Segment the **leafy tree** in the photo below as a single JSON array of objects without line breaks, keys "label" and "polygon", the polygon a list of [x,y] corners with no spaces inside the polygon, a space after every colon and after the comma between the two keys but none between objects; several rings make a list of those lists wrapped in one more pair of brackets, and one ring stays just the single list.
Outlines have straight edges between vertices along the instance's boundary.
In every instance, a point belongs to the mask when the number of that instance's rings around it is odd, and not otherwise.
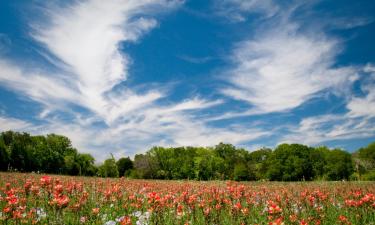
[{"label": "leafy tree", "polygon": [[359,179],[362,179],[362,175],[365,175],[365,179],[367,180],[375,180],[375,179],[373,179],[374,175],[368,175],[371,174],[375,174],[375,142],[371,143],[366,147],[361,148],[352,155],[353,160],[355,165],[355,169]]},{"label": "leafy tree", "polygon": [[0,171],[6,171],[8,167],[9,161],[9,156],[8,152],[7,147],[4,143],[3,139],[1,137],[0,140]]},{"label": "leafy tree", "polygon": [[353,172],[353,164],[351,156],[348,152],[339,149],[335,149],[329,152],[327,159],[327,163],[325,167],[326,175],[329,180],[336,180],[349,179],[350,176]]},{"label": "leafy tree", "polygon": [[269,167],[268,172],[268,176],[270,180],[294,181],[303,180],[311,180],[313,177],[312,169],[312,165],[310,159],[310,153],[311,149],[306,146],[298,144],[280,144],[271,155],[268,162]]},{"label": "leafy tree", "polygon": [[325,179],[325,175],[326,173],[325,169],[327,162],[327,158],[330,153],[330,151],[327,147],[323,146],[322,146],[315,148],[311,149],[310,155],[310,159],[312,164],[312,172],[314,179],[320,179],[318,180]]},{"label": "leafy tree", "polygon": [[375,142],[371,142],[367,147],[361,148],[358,151],[358,157],[363,160],[366,161],[367,161],[367,165],[368,169],[374,169],[375,167]]},{"label": "leafy tree", "polygon": [[31,169],[29,165],[30,159],[31,161],[30,156],[27,150],[27,146],[30,144],[31,140],[30,135],[26,133],[21,134],[16,132],[13,136],[13,140],[10,144],[10,164],[12,168],[17,169],[21,171],[31,171]]},{"label": "leafy tree", "polygon": [[92,176],[96,174],[97,173],[97,169],[94,164],[95,163],[95,159],[89,154],[80,154],[80,152],[77,156],[77,163],[79,167],[79,175],[90,176]]},{"label": "leafy tree", "polygon": [[80,171],[76,161],[77,160],[77,156],[76,154],[72,154],[70,155],[66,155],[64,158],[64,165],[65,163],[64,170],[65,170],[64,172],[70,175],[78,175]]},{"label": "leafy tree", "polygon": [[100,166],[98,170],[98,175],[102,177],[118,177],[119,175],[118,169],[116,164],[116,160],[114,158],[112,154],[111,157],[111,158],[105,160],[103,164],[103,165]]},{"label": "leafy tree", "polygon": [[224,163],[223,167],[218,170],[224,175],[224,179],[233,179],[234,171],[234,166],[236,162],[236,149],[233,145],[229,144],[219,143],[220,144],[216,145],[214,151],[216,156],[220,157],[220,158],[224,159]]},{"label": "leafy tree", "polygon": [[250,174],[250,179],[253,180],[257,180],[266,179],[267,177],[268,165],[267,161],[271,155],[272,154],[272,150],[268,148],[262,148],[260,149],[249,153],[247,161]]},{"label": "leafy tree", "polygon": [[234,170],[234,180],[238,181],[249,180],[249,173],[247,168],[245,164],[243,163],[239,163],[235,165]]},{"label": "leafy tree", "polygon": [[16,134],[15,132],[9,130],[9,131],[2,132],[1,134],[1,138],[6,146],[9,147],[13,141]]},{"label": "leafy tree", "polygon": [[132,160],[128,157],[126,158],[121,158],[116,162],[118,169],[120,177],[121,176],[127,175],[126,174],[127,172],[131,172],[129,171],[134,168]]}]

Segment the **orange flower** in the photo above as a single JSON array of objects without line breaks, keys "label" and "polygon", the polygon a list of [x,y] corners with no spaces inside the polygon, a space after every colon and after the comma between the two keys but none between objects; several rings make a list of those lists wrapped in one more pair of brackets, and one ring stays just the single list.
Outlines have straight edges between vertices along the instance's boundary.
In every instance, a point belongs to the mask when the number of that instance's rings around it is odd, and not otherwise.
[{"label": "orange flower", "polygon": [[341,214],[338,218],[339,221],[343,224],[351,224],[346,216],[342,215]]},{"label": "orange flower", "polygon": [[93,208],[92,211],[93,214],[95,215],[99,214],[100,209],[98,208]]},{"label": "orange flower", "polygon": [[132,223],[131,218],[128,216],[126,216],[120,221],[120,225],[131,225]]}]

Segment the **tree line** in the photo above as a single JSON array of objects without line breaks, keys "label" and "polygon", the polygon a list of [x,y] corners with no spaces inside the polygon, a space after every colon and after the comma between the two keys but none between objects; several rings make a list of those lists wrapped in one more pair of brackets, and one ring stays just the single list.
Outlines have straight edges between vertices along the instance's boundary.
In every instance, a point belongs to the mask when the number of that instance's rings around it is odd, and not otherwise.
[{"label": "tree line", "polygon": [[53,134],[33,136],[29,134],[10,131],[0,133],[0,171],[10,171],[35,172],[74,175],[110,177],[125,177],[145,179],[180,179],[203,180],[235,180],[242,181],[246,180],[297,181],[326,180],[375,180],[375,142],[352,153],[339,149],[330,149],[324,146],[314,147],[298,144],[279,144],[275,149],[263,148],[250,152],[242,148],[238,148],[233,145],[221,143],[213,147],[154,147],[143,154],[137,154],[132,161],[129,157],[116,160],[112,155],[100,165],[95,165],[95,159],[89,154],[79,153],[72,145],[70,140],[64,136]]}]

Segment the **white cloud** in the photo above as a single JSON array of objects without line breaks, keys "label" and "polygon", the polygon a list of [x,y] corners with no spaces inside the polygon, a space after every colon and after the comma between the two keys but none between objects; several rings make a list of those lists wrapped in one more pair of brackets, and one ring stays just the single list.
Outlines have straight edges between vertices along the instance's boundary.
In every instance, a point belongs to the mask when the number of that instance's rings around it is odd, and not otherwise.
[{"label": "white cloud", "polygon": [[274,16],[280,9],[278,5],[271,0],[222,0],[216,2],[216,11],[219,15],[224,16],[233,21],[241,22],[246,20],[245,15],[249,13],[257,13],[262,15],[268,18]]},{"label": "white cloud", "polygon": [[32,126],[33,125],[29,123],[18,119],[2,116],[0,114],[0,131],[15,130],[20,130],[22,131],[27,129]]},{"label": "white cloud", "polygon": [[363,138],[373,137],[375,134],[375,120],[369,118],[357,117],[353,117],[348,114],[327,114],[320,116],[316,116],[305,118],[296,126],[290,126],[287,133],[280,139],[280,143],[286,143],[284,142],[295,143],[301,143],[311,145],[321,144],[327,141],[338,140],[358,139]]},{"label": "white cloud", "polygon": [[350,111],[350,115],[353,117],[363,116],[374,117],[375,117],[375,85],[367,85],[365,91],[366,89],[367,95],[364,97],[355,97],[351,99],[347,106],[347,107]]},{"label": "white cloud", "polygon": [[362,83],[361,88],[364,93],[364,95],[360,97],[350,96],[346,104],[347,113],[338,114],[329,114],[318,116],[314,116],[302,119],[300,123],[296,126],[290,126],[288,134],[281,138],[283,141],[292,142],[303,142],[307,144],[320,144],[326,141],[338,140],[355,139],[374,137],[375,133],[375,72],[375,68],[371,63],[363,67],[361,74]]},{"label": "white cloud", "polygon": [[[158,12],[172,9],[178,5],[179,1],[153,0],[132,1],[112,0],[107,1],[92,0],[83,2],[77,2],[64,8],[60,8],[56,6],[50,6],[44,10],[48,17],[42,19],[49,22],[36,23],[32,24],[32,36],[46,47],[48,51],[64,64],[65,77],[77,91],[74,102],[98,114],[109,124],[114,122],[123,114],[131,110],[145,106],[159,98],[163,95],[154,90],[141,96],[129,90],[116,95],[111,91],[113,87],[126,80],[130,60],[128,56],[120,50],[120,44],[127,41],[132,42],[137,41],[140,36],[157,25],[156,20],[149,17]],[[62,65],[59,61],[55,65]],[[110,97],[106,94],[110,93]]]},{"label": "white cloud", "polygon": [[57,75],[52,77],[41,74],[35,71],[26,72],[21,69],[13,63],[0,59],[0,84],[6,87],[20,92],[37,101],[46,105],[59,102],[72,102],[79,101],[79,97],[78,90],[74,89],[68,81],[61,79],[61,77]]},{"label": "white cloud", "polygon": [[362,116],[367,117],[375,117],[375,69],[374,65],[370,64],[369,64],[364,67],[363,72],[364,72],[366,76],[363,83],[361,87],[362,90],[365,94],[365,96],[359,97],[352,97],[348,103],[346,107],[350,110],[349,115],[352,117],[358,117]]},{"label": "white cloud", "polygon": [[272,112],[279,112],[289,110],[297,107],[315,96],[321,91],[328,90],[337,94],[348,89],[353,81],[357,79],[355,68],[348,67],[334,68],[335,58],[339,51],[337,41],[327,38],[321,33],[314,35],[301,32],[299,27],[295,24],[288,22],[284,24],[273,26],[253,39],[239,43],[233,53],[233,57],[234,67],[225,73],[226,78],[233,86],[223,90],[223,93],[236,99],[242,100],[250,103],[253,107],[252,111],[267,113]]}]

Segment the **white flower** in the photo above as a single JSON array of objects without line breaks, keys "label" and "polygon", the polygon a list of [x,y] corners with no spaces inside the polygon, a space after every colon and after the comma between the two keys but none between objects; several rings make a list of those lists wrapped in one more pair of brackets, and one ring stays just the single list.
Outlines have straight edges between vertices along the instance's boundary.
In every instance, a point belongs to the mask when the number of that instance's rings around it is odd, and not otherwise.
[{"label": "white flower", "polygon": [[146,222],[142,222],[138,220],[137,222],[136,220],[136,225],[148,225],[148,223]]},{"label": "white flower", "polygon": [[105,224],[104,222],[104,225],[116,225],[116,221],[111,220],[109,222],[108,220]]},{"label": "white flower", "polygon": [[102,218],[103,221],[107,219],[107,214],[103,214],[101,218]]},{"label": "white flower", "polygon": [[151,213],[147,211],[147,212],[144,213],[144,215],[148,220],[151,215]]},{"label": "white flower", "polygon": [[119,217],[115,219],[117,222],[121,222],[125,217],[126,216],[122,216],[120,217]]},{"label": "white flower", "polygon": [[38,220],[42,218],[45,218],[47,215],[43,208],[36,208],[36,212],[38,219]]},{"label": "white flower", "polygon": [[138,218],[139,217],[143,214],[142,213],[141,211],[136,211],[132,213],[132,216],[134,216]]}]

